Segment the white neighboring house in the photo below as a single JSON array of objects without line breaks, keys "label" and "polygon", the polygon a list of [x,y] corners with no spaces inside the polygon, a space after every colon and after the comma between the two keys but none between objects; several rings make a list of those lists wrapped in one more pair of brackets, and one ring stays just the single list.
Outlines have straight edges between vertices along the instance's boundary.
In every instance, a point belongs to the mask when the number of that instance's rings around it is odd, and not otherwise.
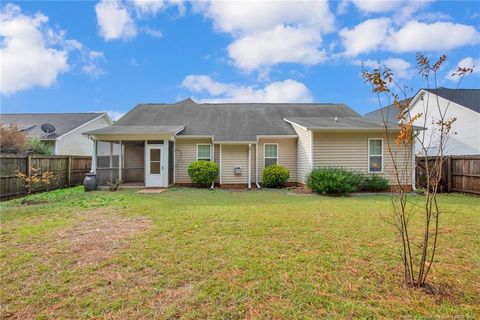
[{"label": "white neighboring house", "polygon": [[[87,137],[81,134],[82,132],[107,127],[113,124],[112,120],[107,113],[48,113],[26,114],[0,114],[0,124],[8,126],[12,124],[16,126],[30,137],[36,137],[51,146],[52,153],[56,155],[72,155],[91,156],[93,151],[93,142]],[[49,128],[51,130],[44,130]]]},{"label": "white neighboring house", "polygon": [[[449,136],[444,151],[444,155],[480,155],[480,89],[451,89],[442,87],[437,89],[420,89],[415,96],[400,103],[409,103],[409,108],[411,117],[420,113],[423,115],[415,121],[414,125],[426,128],[425,135],[425,143],[432,142],[428,150],[428,155],[436,155],[437,151],[438,131],[434,131],[435,125],[431,124],[440,118],[440,110],[446,110],[446,118],[452,117],[456,117],[456,121],[452,124],[452,132],[457,133]],[[381,119],[382,112],[384,117],[388,116],[388,120],[394,122],[396,117],[395,107],[389,106],[364,115],[371,119]],[[423,152],[417,141],[416,148],[416,154],[420,156]]]}]

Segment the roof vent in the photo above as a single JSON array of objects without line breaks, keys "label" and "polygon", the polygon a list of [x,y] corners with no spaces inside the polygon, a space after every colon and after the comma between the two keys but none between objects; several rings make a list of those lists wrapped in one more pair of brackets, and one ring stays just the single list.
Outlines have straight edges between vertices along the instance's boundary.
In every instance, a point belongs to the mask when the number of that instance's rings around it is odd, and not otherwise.
[{"label": "roof vent", "polygon": [[47,123],[45,123],[41,125],[41,127],[42,131],[46,134],[43,136],[47,137],[54,133],[56,129],[54,125]]}]

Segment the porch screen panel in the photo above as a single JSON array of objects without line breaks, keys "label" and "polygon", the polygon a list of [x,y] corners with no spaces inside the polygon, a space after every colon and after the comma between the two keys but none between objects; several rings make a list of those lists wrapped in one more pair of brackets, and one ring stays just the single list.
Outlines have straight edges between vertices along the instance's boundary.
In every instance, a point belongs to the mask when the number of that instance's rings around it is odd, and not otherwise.
[{"label": "porch screen panel", "polygon": [[144,182],[145,167],[144,156],[144,147],[145,141],[126,141],[121,143],[125,144],[124,145],[124,161],[123,178],[124,182]]}]

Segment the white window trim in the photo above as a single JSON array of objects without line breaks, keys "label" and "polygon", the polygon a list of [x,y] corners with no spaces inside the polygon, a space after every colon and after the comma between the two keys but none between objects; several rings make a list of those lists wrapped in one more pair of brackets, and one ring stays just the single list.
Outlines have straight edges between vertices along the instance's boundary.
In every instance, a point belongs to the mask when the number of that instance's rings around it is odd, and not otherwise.
[{"label": "white window trim", "polygon": [[207,160],[205,159],[199,159],[198,155],[199,147],[199,146],[203,146],[208,145],[210,148],[210,159],[207,161],[213,161],[213,157],[212,146],[214,145],[206,143],[202,143],[200,144],[196,144],[196,161],[203,160]]},{"label": "white window trim", "polygon": [[[384,143],[383,138],[369,138],[367,147],[368,149],[368,173],[374,173],[372,174],[379,173],[383,173],[384,169]],[[379,171],[371,171],[370,168],[371,168],[370,163],[371,156],[380,156],[380,155],[371,155],[370,152],[370,141],[374,141],[375,140],[380,140],[382,145],[381,145],[381,170]]]},{"label": "white window trim", "polygon": [[276,145],[277,149],[277,156],[275,157],[268,157],[268,159],[277,159],[276,164],[279,165],[279,147],[278,143],[264,143],[263,146],[263,152],[264,164],[263,162],[264,168],[266,168],[265,163],[265,161],[267,158],[265,154],[266,149],[265,146],[270,145]]}]

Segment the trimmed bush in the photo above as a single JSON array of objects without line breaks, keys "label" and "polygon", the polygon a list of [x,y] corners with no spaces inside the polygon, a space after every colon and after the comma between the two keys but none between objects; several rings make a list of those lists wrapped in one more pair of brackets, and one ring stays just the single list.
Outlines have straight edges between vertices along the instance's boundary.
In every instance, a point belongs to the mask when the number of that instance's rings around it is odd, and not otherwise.
[{"label": "trimmed bush", "polygon": [[264,169],[263,174],[263,183],[264,187],[271,188],[280,188],[285,187],[287,182],[289,178],[289,173],[288,169],[282,166],[278,165],[270,165]]},{"label": "trimmed bush", "polygon": [[370,176],[365,176],[362,181],[360,186],[360,190],[363,191],[373,191],[371,192],[385,191],[389,189],[389,183],[387,179],[378,175],[372,175]]},{"label": "trimmed bush", "polygon": [[307,176],[307,186],[316,192],[324,194],[343,194],[358,191],[364,176],[359,173],[340,168],[318,168],[312,170]]},{"label": "trimmed bush", "polygon": [[209,186],[215,181],[218,176],[219,172],[218,164],[214,162],[210,161],[205,161],[201,160],[197,161],[191,163],[188,168],[188,173],[193,183],[198,185]]}]

